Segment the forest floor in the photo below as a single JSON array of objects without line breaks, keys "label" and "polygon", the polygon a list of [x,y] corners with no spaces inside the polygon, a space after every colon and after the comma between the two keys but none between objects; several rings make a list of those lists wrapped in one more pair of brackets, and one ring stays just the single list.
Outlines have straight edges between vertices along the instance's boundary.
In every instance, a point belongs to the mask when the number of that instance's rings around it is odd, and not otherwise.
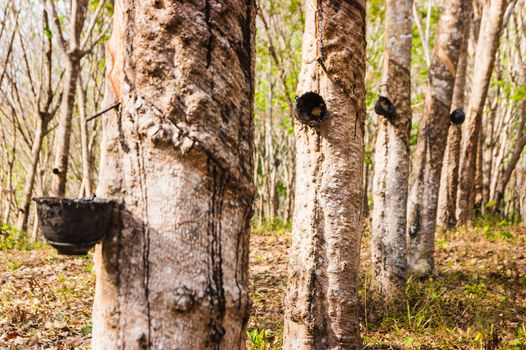
[{"label": "forest floor", "polygon": [[[369,237],[365,233],[362,245],[362,274],[360,293],[362,303],[360,311],[364,349],[526,349],[526,228],[514,227],[495,222],[473,228],[437,234],[437,274],[426,281],[409,281],[404,294],[396,305],[387,306],[373,294],[370,288],[369,261]],[[92,257],[76,258],[59,256],[51,247],[35,247],[4,241],[0,241],[0,349],[88,349],[91,335],[91,309],[95,279]],[[280,349],[283,323],[283,301],[286,284],[287,252],[290,245],[290,232],[257,232],[253,234],[251,241],[251,289],[252,311],[248,333],[249,349]]]}]

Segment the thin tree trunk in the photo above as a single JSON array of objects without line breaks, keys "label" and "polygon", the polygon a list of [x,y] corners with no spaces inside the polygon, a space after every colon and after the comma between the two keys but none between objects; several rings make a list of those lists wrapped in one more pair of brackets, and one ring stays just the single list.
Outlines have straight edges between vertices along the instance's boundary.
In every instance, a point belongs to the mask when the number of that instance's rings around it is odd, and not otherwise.
[{"label": "thin tree trunk", "polygon": [[318,127],[296,126],[296,197],[289,265],[289,278],[285,302],[284,349],[361,349],[361,341],[359,331],[357,283],[362,225],[363,183],[363,145],[365,110],[364,104],[365,92],[364,82],[365,70],[365,1],[347,1],[309,0],[306,4],[306,25],[303,40],[303,62],[299,79],[298,96],[308,92],[316,92],[323,97],[327,108],[327,119]]},{"label": "thin tree trunk", "polygon": [[[486,129],[487,133],[483,144],[484,146],[484,160],[483,169],[484,173],[483,192],[483,202],[487,204],[490,200],[490,187],[493,169],[493,156],[497,138],[495,124],[496,126],[497,112],[497,102],[496,104],[499,89],[495,89],[494,93],[494,97],[489,99],[495,101],[495,102],[488,101],[488,106],[490,110],[488,114]],[[483,214],[487,208],[483,207]]]},{"label": "thin tree trunk", "polygon": [[371,215],[372,255],[374,266],[374,283],[379,291],[393,301],[404,289],[406,277],[406,220],[409,168],[409,140],[411,125],[411,77],[410,73],[412,37],[412,23],[411,19],[413,0],[388,0],[387,4],[384,64],[385,94],[396,106],[396,116],[389,120],[384,117],[379,117],[375,147],[373,185],[373,207]]},{"label": "thin tree trunk", "polygon": [[26,231],[28,218],[35,180],[36,173],[43,141],[47,132],[48,116],[44,115],[37,115],[37,124],[34,137],[33,138],[33,143],[31,153],[31,161],[25,180],[25,184],[23,192],[23,197],[21,205],[19,209],[17,224],[17,229],[20,231]]},{"label": "thin tree trunk", "polygon": [[479,133],[479,137],[477,149],[476,165],[476,169],[474,181],[474,185],[472,194],[473,198],[472,201],[474,204],[474,211],[473,213],[477,216],[481,214],[482,210],[482,205],[483,205],[482,201],[483,181],[483,154],[482,149],[483,141],[483,137],[482,126]]},{"label": "thin tree trunk", "polygon": [[371,171],[371,164],[366,162],[365,164],[364,175],[364,190],[363,201],[363,205],[362,209],[364,218],[368,218],[369,216],[369,203],[368,199],[370,175]]},{"label": "thin tree trunk", "polygon": [[80,195],[81,197],[84,196],[88,197],[92,195],[91,161],[91,158],[89,152],[89,139],[86,116],[86,100],[85,91],[82,84],[82,79],[79,75],[78,84],[78,103],[79,117],[81,141],[82,165],[82,187]]},{"label": "thin tree trunk", "polygon": [[[7,192],[7,206],[5,212],[4,211],[3,223],[9,224],[10,220],[11,213],[13,205],[13,201],[15,200],[15,189],[13,183],[13,169],[15,160],[17,145],[17,130],[15,122],[12,116],[12,143],[10,151],[7,155],[7,160],[6,164],[7,168],[6,174],[7,178],[7,187],[3,190]],[[2,137],[5,141],[6,139],[5,135],[2,129]],[[9,149],[6,146],[5,149]]]},{"label": "thin tree trunk", "polygon": [[[437,226],[449,229],[456,225],[456,202],[458,183],[458,174],[460,158],[460,150],[462,134],[462,125],[451,123],[448,130],[447,144],[444,156],[442,172],[441,172],[437,219]],[[471,11],[467,10],[464,19],[464,35],[456,75],[453,95],[451,107],[452,112],[458,108],[464,108],[467,61],[467,53],[470,29],[469,23]]]},{"label": "thin tree trunk", "polygon": [[516,171],[517,177],[518,189],[519,199],[519,215],[523,225],[526,225],[526,168],[520,168],[522,169],[517,169],[517,173]]},{"label": "thin tree trunk", "polygon": [[411,187],[408,204],[408,236],[407,259],[409,269],[415,277],[425,277],[434,271],[434,244],[439,184],[444,152],[446,147],[449,122],[448,116],[450,111],[457,65],[462,42],[463,34],[462,20],[469,0],[448,0],[445,5],[439,21],[437,39],[433,52],[429,74],[429,84],[426,96],[424,114],[420,122],[420,126],[411,175]]},{"label": "thin tree trunk", "polygon": [[476,169],[476,159],[478,152],[478,146],[482,122],[482,115],[495,60],[495,56],[498,46],[504,12],[506,7],[507,0],[493,0],[486,2],[481,25],[475,58],[471,93],[466,114],[466,121],[465,132],[462,143],[457,202],[457,225],[465,224],[470,220],[474,206],[474,198],[473,194]]},{"label": "thin tree trunk", "polygon": [[508,149],[509,144],[508,140],[511,136],[511,127],[513,124],[513,105],[510,104],[505,110],[500,112],[499,123],[497,128],[499,137],[495,148],[493,158],[493,163],[490,184],[490,198],[495,201],[498,184],[501,179],[504,172],[504,162]]},{"label": "thin tree trunk", "polygon": [[88,0],[74,0],[70,1],[70,28],[68,42],[64,38],[55,6],[52,0],[46,0],[50,9],[51,20],[54,30],[53,34],[61,51],[64,61],[64,65],[65,71],[64,75],[60,117],[59,118],[55,139],[55,156],[53,164],[53,175],[51,185],[51,195],[58,197],[64,197],[66,192],[67,175],[69,160],[70,147],[72,128],[72,120],[76,94],[77,80],[80,73],[80,62],[82,57],[86,52],[82,51],[79,43],[82,30],[86,15],[88,4]]},{"label": "thin tree trunk", "polygon": [[273,119],[274,119],[273,102],[273,96],[274,84],[272,80],[271,71],[272,67],[269,60],[267,78],[269,86],[267,97],[267,103],[265,117],[265,155],[264,159],[265,163],[265,172],[264,177],[267,202],[267,219],[274,219],[277,214],[276,181],[276,161],[274,149],[274,134],[273,130],[274,126]]},{"label": "thin tree trunk", "polygon": [[108,73],[107,102],[121,100],[120,111],[103,116],[102,156],[98,196],[113,199],[116,204],[110,230],[101,246],[96,249],[96,269],[97,279],[93,312],[92,349],[244,349],[248,316],[248,242],[254,192],[253,183],[253,114],[256,5],[254,1],[201,2],[200,6],[181,0],[173,0],[157,3],[117,0],[114,7],[113,32],[107,48]]},{"label": "thin tree trunk", "polygon": [[511,176],[521,156],[523,150],[526,145],[526,135],[522,135],[520,139],[517,142],[511,158],[505,171],[503,178],[500,183],[497,189],[496,193],[497,199],[495,207],[500,208],[502,204],[504,198],[504,194],[507,186],[511,178]]},{"label": "thin tree trunk", "polygon": [[80,61],[75,61],[67,60],[64,77],[62,102],[61,103],[61,111],[55,138],[56,142],[55,147],[55,158],[53,168],[53,174],[51,186],[51,195],[58,197],[64,197],[66,190],[67,174],[69,159],[69,152],[71,136],[72,121],[76,90],[77,80],[79,73],[80,66]]},{"label": "thin tree trunk", "polygon": [[526,135],[524,130],[526,122],[526,101],[521,102],[521,109],[520,113],[522,117],[519,127],[519,131],[518,138],[515,145],[511,158],[507,166],[502,179],[497,187],[495,196],[496,198],[496,203],[494,207],[494,211],[497,212],[500,210],[504,196],[506,188],[511,178],[511,176],[517,164],[520,159],[522,152],[526,145]]},{"label": "thin tree trunk", "polygon": [[39,238],[38,237],[39,226],[38,215],[36,210],[34,210],[34,214],[33,225],[29,239],[30,239],[30,242],[37,242]]}]

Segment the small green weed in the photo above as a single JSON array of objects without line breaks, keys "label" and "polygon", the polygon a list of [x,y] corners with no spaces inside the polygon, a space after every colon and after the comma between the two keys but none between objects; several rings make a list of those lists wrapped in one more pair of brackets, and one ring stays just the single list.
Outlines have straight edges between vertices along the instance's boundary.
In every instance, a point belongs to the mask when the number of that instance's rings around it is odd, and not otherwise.
[{"label": "small green weed", "polygon": [[270,349],[271,344],[271,340],[275,337],[275,333],[271,330],[267,329],[259,331],[258,329],[254,329],[248,332],[248,337],[252,350],[265,350]]},{"label": "small green weed", "polygon": [[0,251],[5,250],[10,250],[14,249],[19,250],[27,250],[38,249],[42,247],[42,244],[38,243],[33,243],[29,242],[26,233],[18,231],[16,228],[7,224],[3,224],[0,228]]},{"label": "small green weed", "polygon": [[267,232],[272,232],[279,233],[290,232],[292,228],[292,222],[287,222],[279,218],[254,218],[252,221],[252,229],[255,234]]}]

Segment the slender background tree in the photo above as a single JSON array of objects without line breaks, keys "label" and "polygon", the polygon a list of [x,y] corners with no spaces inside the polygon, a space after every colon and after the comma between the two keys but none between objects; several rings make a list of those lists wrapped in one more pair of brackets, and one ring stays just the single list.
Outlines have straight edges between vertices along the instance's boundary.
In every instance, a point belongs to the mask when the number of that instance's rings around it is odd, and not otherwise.
[{"label": "slender background tree", "polygon": [[449,124],[449,114],[453,92],[454,83],[463,35],[462,20],[467,7],[468,0],[447,0],[445,4],[438,26],[438,36],[433,52],[429,73],[429,84],[426,97],[424,114],[419,126],[418,141],[415,150],[411,175],[411,187],[408,205],[408,246],[407,256],[409,269],[414,276],[426,276],[434,271],[434,244],[439,184],[444,151],[447,143],[447,135]]},{"label": "slender background tree", "polygon": [[409,141],[411,126],[411,71],[412,14],[413,0],[403,1],[387,1],[385,39],[383,94],[391,100],[396,109],[395,115],[388,117],[380,117],[377,125],[374,161],[373,196],[373,208],[371,214],[372,252],[375,280],[378,290],[387,297],[393,298],[404,289],[406,277],[406,216],[410,155]]}]

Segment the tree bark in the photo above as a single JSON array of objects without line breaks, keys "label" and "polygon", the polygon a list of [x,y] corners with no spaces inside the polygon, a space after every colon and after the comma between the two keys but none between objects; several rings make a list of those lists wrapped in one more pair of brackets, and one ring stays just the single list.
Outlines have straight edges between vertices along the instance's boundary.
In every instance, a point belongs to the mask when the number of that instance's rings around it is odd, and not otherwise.
[{"label": "tree bark", "polygon": [[92,181],[91,170],[92,166],[89,148],[89,138],[86,113],[86,94],[82,82],[81,76],[78,77],[78,100],[79,120],[81,140],[82,168],[82,180],[80,193],[80,197],[84,196],[88,197],[92,196]]},{"label": "tree bark", "polygon": [[462,142],[457,203],[457,225],[465,224],[470,220],[474,206],[473,188],[476,169],[476,159],[478,152],[478,146],[482,122],[482,115],[495,60],[495,56],[498,46],[503,17],[506,6],[507,0],[486,1],[481,25],[475,58],[471,92],[466,115],[466,124]]},{"label": "tree bark", "polygon": [[473,202],[474,206],[473,214],[477,216],[481,215],[482,209],[482,202],[483,180],[483,151],[482,153],[483,138],[482,125],[479,133],[479,137],[478,141],[476,162],[475,164],[476,168],[472,196],[473,198],[469,201]]},{"label": "tree bark", "polygon": [[388,0],[386,4],[386,25],[384,63],[385,95],[395,104],[397,114],[392,120],[380,116],[378,121],[374,160],[373,191],[373,207],[371,215],[372,255],[374,266],[374,283],[378,291],[390,299],[395,299],[405,286],[406,274],[406,218],[409,170],[409,140],[411,125],[411,77],[410,73],[412,34],[412,12],[413,0]]},{"label": "tree bark", "polygon": [[363,144],[365,109],[364,103],[365,95],[365,1],[347,1],[309,0],[306,4],[306,25],[303,40],[303,62],[299,79],[298,96],[311,91],[316,92],[323,97],[327,108],[327,119],[318,126],[313,127],[296,125],[296,197],[289,265],[289,278],[285,302],[284,349],[361,349],[361,341],[359,331],[357,282],[362,224],[363,188]]},{"label": "tree bark", "polygon": [[19,210],[17,222],[17,229],[20,231],[26,231],[28,218],[35,180],[36,173],[43,141],[47,131],[48,119],[46,115],[39,115],[37,118],[37,123],[31,151],[31,159],[28,171],[26,175],[22,202]]},{"label": "tree bark", "polygon": [[57,39],[64,61],[65,68],[61,106],[61,112],[59,118],[58,126],[55,138],[55,154],[51,187],[51,195],[58,197],[64,197],[66,192],[66,187],[72,124],[73,112],[75,101],[77,81],[80,71],[80,62],[83,55],[79,46],[79,41],[87,10],[88,0],[75,0],[70,2],[71,6],[70,11],[70,28],[68,41],[65,42],[54,5],[49,1],[50,5],[54,35]]},{"label": "tree bark", "polygon": [[411,175],[411,187],[408,204],[408,239],[407,256],[408,268],[415,277],[423,277],[432,273],[434,269],[434,242],[436,223],[438,193],[443,157],[446,145],[449,122],[449,114],[451,106],[454,82],[463,35],[462,19],[467,8],[468,0],[448,0],[439,19],[437,40],[433,52],[429,74],[429,84],[426,96],[424,114],[420,122],[420,126]]},{"label": "tree bark", "polygon": [[498,212],[500,210],[504,196],[506,188],[511,178],[511,176],[521,156],[523,150],[526,146],[526,136],[525,132],[526,116],[526,101],[521,102],[521,109],[520,113],[522,117],[521,120],[518,131],[518,138],[515,145],[511,158],[507,166],[502,179],[497,187],[495,195],[496,199],[496,203],[493,208],[494,212]]},{"label": "tree bark", "polygon": [[69,152],[71,136],[72,121],[76,90],[76,86],[80,68],[80,61],[74,61],[66,60],[63,88],[63,93],[61,105],[61,111],[55,138],[55,158],[53,168],[53,174],[51,186],[51,195],[58,197],[64,197],[66,192],[67,173],[69,160]]},{"label": "tree bark", "polygon": [[[462,125],[451,123],[448,130],[447,143],[443,161],[443,166],[440,179],[437,220],[437,226],[449,229],[456,225],[456,202],[458,183],[458,176],[460,157],[460,151],[462,135]],[[451,108],[452,111],[458,108],[464,108],[466,77],[467,61],[467,52],[470,29],[470,16],[471,12],[469,9],[464,16],[464,34],[455,80]]]},{"label": "tree bark", "polygon": [[110,230],[95,255],[97,279],[93,312],[93,349],[239,349],[245,348],[246,324],[248,316],[248,242],[254,192],[252,146],[253,142],[254,42],[256,6],[254,1],[194,2],[175,0],[161,2],[117,0],[114,7],[113,32],[107,47],[108,74],[106,102],[121,100],[120,111],[104,114],[100,183],[97,193],[116,202]]}]

